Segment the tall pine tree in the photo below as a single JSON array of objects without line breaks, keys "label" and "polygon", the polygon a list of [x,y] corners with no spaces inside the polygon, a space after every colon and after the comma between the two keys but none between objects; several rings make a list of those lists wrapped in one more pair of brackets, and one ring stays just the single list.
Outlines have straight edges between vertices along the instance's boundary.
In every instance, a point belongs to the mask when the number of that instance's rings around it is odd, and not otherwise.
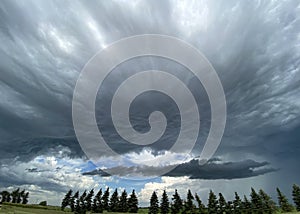
[{"label": "tall pine tree", "polygon": [[209,193],[208,206],[208,213],[211,214],[216,214],[217,212],[217,206],[218,204],[216,195],[214,194],[212,190],[211,189]]},{"label": "tall pine tree", "polygon": [[219,193],[218,206],[218,213],[223,214],[225,211],[226,213],[227,203],[223,195],[221,194],[223,193]]},{"label": "tall pine tree", "polygon": [[270,214],[274,213],[275,209],[275,203],[271,198],[270,196],[265,193],[261,188],[259,191],[259,195],[262,201],[263,213]]},{"label": "tall pine tree", "polygon": [[87,211],[91,211],[92,207],[92,202],[94,194],[94,189],[90,190],[90,191],[87,195],[85,199],[85,206]]},{"label": "tall pine tree", "polygon": [[109,192],[109,188],[108,186],[102,197],[102,199],[103,209],[108,211],[109,209],[109,197],[110,193]]},{"label": "tall pine tree", "polygon": [[278,203],[280,207],[283,212],[289,212],[293,211],[293,207],[288,201],[288,200],[284,194],[282,194],[282,193],[279,189],[279,188],[276,189],[278,196]]},{"label": "tall pine tree", "polygon": [[116,188],[111,197],[110,200],[109,206],[109,210],[113,212],[117,212],[119,208],[119,200],[117,188]]},{"label": "tall pine tree", "polygon": [[138,211],[138,200],[136,194],[135,195],[135,190],[133,190],[128,200],[128,205],[130,214],[131,213],[137,213]]},{"label": "tall pine tree", "polygon": [[296,206],[297,211],[300,211],[300,187],[298,185],[294,184],[293,186],[292,197],[293,195],[293,200]]},{"label": "tall pine tree", "polygon": [[250,192],[251,202],[252,209],[255,213],[262,214],[263,214],[263,206],[261,197],[257,193],[254,189],[255,188],[251,188],[251,194]]},{"label": "tall pine tree", "polygon": [[123,212],[127,212],[128,210],[128,206],[127,193],[125,189],[124,190],[121,195],[120,197],[119,206],[119,208],[120,206],[119,211]]},{"label": "tall pine tree", "polygon": [[74,192],[70,189],[66,194],[63,200],[62,201],[61,206],[61,210],[63,210],[68,206],[70,205],[70,201],[72,196],[72,192]]},{"label": "tall pine tree", "polygon": [[162,196],[160,207],[161,213],[163,214],[167,214],[169,211],[169,200],[166,192],[164,189]]},{"label": "tall pine tree", "polygon": [[171,213],[173,214],[180,213],[183,207],[182,200],[177,191],[177,189],[175,189],[175,192],[172,198]]},{"label": "tall pine tree", "polygon": [[235,192],[235,199],[233,201],[233,209],[235,214],[241,214],[242,212],[242,201],[239,196],[237,192]]},{"label": "tall pine tree", "polygon": [[79,191],[77,191],[74,195],[74,197],[73,195],[70,201],[70,207],[72,212],[76,211],[75,210],[75,206],[77,201],[78,201],[79,195]]},{"label": "tall pine tree", "polygon": [[95,196],[93,200],[92,208],[92,212],[97,213],[102,213],[103,211],[103,206],[101,198],[102,194],[102,190],[101,188]]},{"label": "tall pine tree", "polygon": [[152,195],[150,199],[150,205],[148,213],[151,214],[157,214],[159,211],[159,203],[157,195],[155,191],[152,194]]},{"label": "tall pine tree", "polygon": [[205,206],[202,202],[200,198],[196,192],[195,197],[196,202],[197,200],[198,207],[198,211],[200,214],[205,212]]}]

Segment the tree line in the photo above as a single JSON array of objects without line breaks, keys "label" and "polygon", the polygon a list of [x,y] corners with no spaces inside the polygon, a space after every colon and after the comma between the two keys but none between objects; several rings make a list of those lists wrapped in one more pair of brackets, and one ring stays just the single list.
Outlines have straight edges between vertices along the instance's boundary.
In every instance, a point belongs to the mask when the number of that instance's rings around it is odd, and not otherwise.
[{"label": "tree line", "polygon": [[5,202],[10,203],[26,204],[28,203],[29,193],[30,192],[25,192],[25,190],[20,191],[19,187],[18,189],[15,190],[11,192],[5,190],[1,192],[0,193],[0,202],[1,204]]},{"label": "tree line", "polygon": [[245,194],[242,200],[236,191],[235,196],[233,201],[227,201],[221,192],[217,196],[211,189],[209,193],[207,206],[203,203],[198,194],[193,195],[189,189],[187,193],[186,200],[182,200],[176,189],[170,201],[167,194],[165,190],[164,190],[162,195],[160,201],[159,200],[156,192],[154,191],[150,199],[150,205],[148,213],[151,214],[155,214],[159,213],[164,214],[169,214],[167,213],[176,214],[180,213],[183,214],[232,214],[230,213],[239,214],[270,214],[274,213],[278,211],[286,212],[290,212],[294,210],[300,211],[300,187],[295,184],[293,186],[292,195],[295,207],[291,204],[289,202],[286,196],[281,192],[279,188],[276,189],[277,193],[278,205],[272,200],[270,196],[261,189],[257,193],[252,187],[249,200]]},{"label": "tree line", "polygon": [[135,190],[133,190],[129,197],[125,189],[119,197],[117,188],[110,197],[110,191],[109,186],[102,194],[102,188],[94,196],[94,189],[90,190],[89,192],[85,191],[80,195],[78,190],[74,195],[72,190],[68,191],[62,201],[61,206],[61,211],[68,207],[76,214],[84,214],[88,211],[95,213],[103,213],[104,210],[112,212],[124,212],[137,213],[139,208],[138,207],[138,199],[135,193]]}]

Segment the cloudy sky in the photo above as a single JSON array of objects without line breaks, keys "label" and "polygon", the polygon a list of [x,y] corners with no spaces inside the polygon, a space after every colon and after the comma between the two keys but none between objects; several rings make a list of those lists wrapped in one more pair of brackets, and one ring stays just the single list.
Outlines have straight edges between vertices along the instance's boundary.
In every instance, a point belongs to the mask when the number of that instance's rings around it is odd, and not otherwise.
[{"label": "cloudy sky", "polygon": [[[46,200],[51,204],[59,204],[61,198],[68,189],[79,190],[108,187],[131,190],[136,189],[142,205],[146,205],[153,190],[173,192],[176,187],[183,196],[188,188],[200,194],[205,202],[209,189],[223,193],[229,200],[235,191],[248,195],[251,187],[262,188],[274,196],[277,185],[290,196],[292,183],[300,183],[299,161],[300,143],[300,2],[296,1],[167,1],[145,1],[141,0],[125,1],[21,1],[1,0],[0,8],[0,189],[25,188],[31,192],[30,203]],[[161,34],[177,37],[191,44],[202,52],[216,70],[224,89],[227,105],[227,123],[221,143],[213,158],[204,165],[199,165],[198,158],[202,150],[211,122],[209,101],[201,83],[182,65],[163,58],[143,57],[124,62],[113,70],[99,90],[95,104],[98,128],[112,149],[131,162],[104,156],[96,163],[91,162],[81,148],[74,132],[72,117],[72,101],[75,85],[82,69],[91,57],[117,40],[139,34]],[[152,145],[144,147],[131,144],[118,135],[110,117],[110,105],[114,92],[125,79],[141,70],[158,69],[170,72],[182,80],[194,95],[201,114],[201,127],[196,144],[192,152],[187,155],[168,151],[180,133],[180,117],[176,103],[166,95],[154,92],[144,93],[135,99],[130,108],[131,123],[136,130],[143,133],[149,131],[148,117],[151,112],[159,110],[167,117],[167,127],[161,138]],[[176,168],[162,176],[156,176],[159,168],[179,164]],[[142,168],[139,179],[127,177]],[[162,156],[160,163],[151,162],[152,158]],[[141,159],[145,161],[144,165],[131,165]]]}]

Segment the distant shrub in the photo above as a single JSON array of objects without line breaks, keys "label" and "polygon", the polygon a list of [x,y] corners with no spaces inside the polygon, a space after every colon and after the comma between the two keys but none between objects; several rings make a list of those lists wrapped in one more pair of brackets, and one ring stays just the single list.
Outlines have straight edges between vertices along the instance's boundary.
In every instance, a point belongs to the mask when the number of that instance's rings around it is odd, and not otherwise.
[{"label": "distant shrub", "polygon": [[47,206],[47,201],[42,201],[38,204],[41,206]]}]

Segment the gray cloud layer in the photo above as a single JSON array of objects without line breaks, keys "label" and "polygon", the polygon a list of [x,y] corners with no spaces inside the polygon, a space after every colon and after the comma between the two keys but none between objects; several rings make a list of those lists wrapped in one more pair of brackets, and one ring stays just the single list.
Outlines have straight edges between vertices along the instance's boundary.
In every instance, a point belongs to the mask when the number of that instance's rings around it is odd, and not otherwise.
[{"label": "gray cloud layer", "polygon": [[[298,1],[203,1],[187,2],[177,1],[134,1],[127,3],[120,1],[101,2],[97,1],[23,1],[2,0],[0,4],[0,149],[0,163],[12,162],[16,157],[20,160],[28,161],[38,155],[50,152],[63,145],[70,148],[72,157],[83,155],[74,135],[71,114],[71,105],[73,90],[80,71],[89,58],[93,56],[104,45],[127,36],[145,33],[159,33],[175,36],[185,40],[201,50],[211,62],[219,75],[225,90],[228,107],[228,119],[225,134],[217,155],[229,156],[234,160],[255,159],[271,161],[273,166],[287,168],[291,178],[297,180],[300,175],[292,166],[299,162],[300,100],[300,58],[299,43],[300,9]],[[243,161],[222,166],[227,170],[233,172],[232,177],[247,177],[270,172],[265,169],[255,171],[250,168],[264,166],[266,162]],[[111,146],[121,153],[137,148],[122,142],[110,126],[108,119],[104,117],[105,135],[112,140]],[[197,156],[201,150],[203,141],[208,133],[210,110],[206,103],[200,104],[203,121],[202,132],[194,152]],[[180,68],[172,64],[166,64],[158,60],[145,59],[146,63],[128,63],[123,69],[136,70],[145,66],[178,68],[174,72],[179,72]],[[154,147],[158,149],[168,149],[178,129],[177,121],[171,121],[169,128],[163,139],[164,147]],[[101,120],[101,108],[109,98],[113,85],[107,85],[99,93],[97,114]],[[205,100],[205,94],[199,88],[199,82],[191,76],[182,75],[191,90]],[[230,176],[215,165],[210,165],[209,173],[207,179]],[[176,175],[190,173],[191,179],[200,176],[184,170],[190,170],[189,166],[184,169],[179,167]],[[145,117],[147,111],[159,107],[159,103],[146,109],[141,116]],[[147,124],[141,123],[141,131],[147,130]],[[115,84],[122,80],[116,79]],[[138,106],[132,110],[139,110]],[[137,105],[142,102],[137,100]]]}]

